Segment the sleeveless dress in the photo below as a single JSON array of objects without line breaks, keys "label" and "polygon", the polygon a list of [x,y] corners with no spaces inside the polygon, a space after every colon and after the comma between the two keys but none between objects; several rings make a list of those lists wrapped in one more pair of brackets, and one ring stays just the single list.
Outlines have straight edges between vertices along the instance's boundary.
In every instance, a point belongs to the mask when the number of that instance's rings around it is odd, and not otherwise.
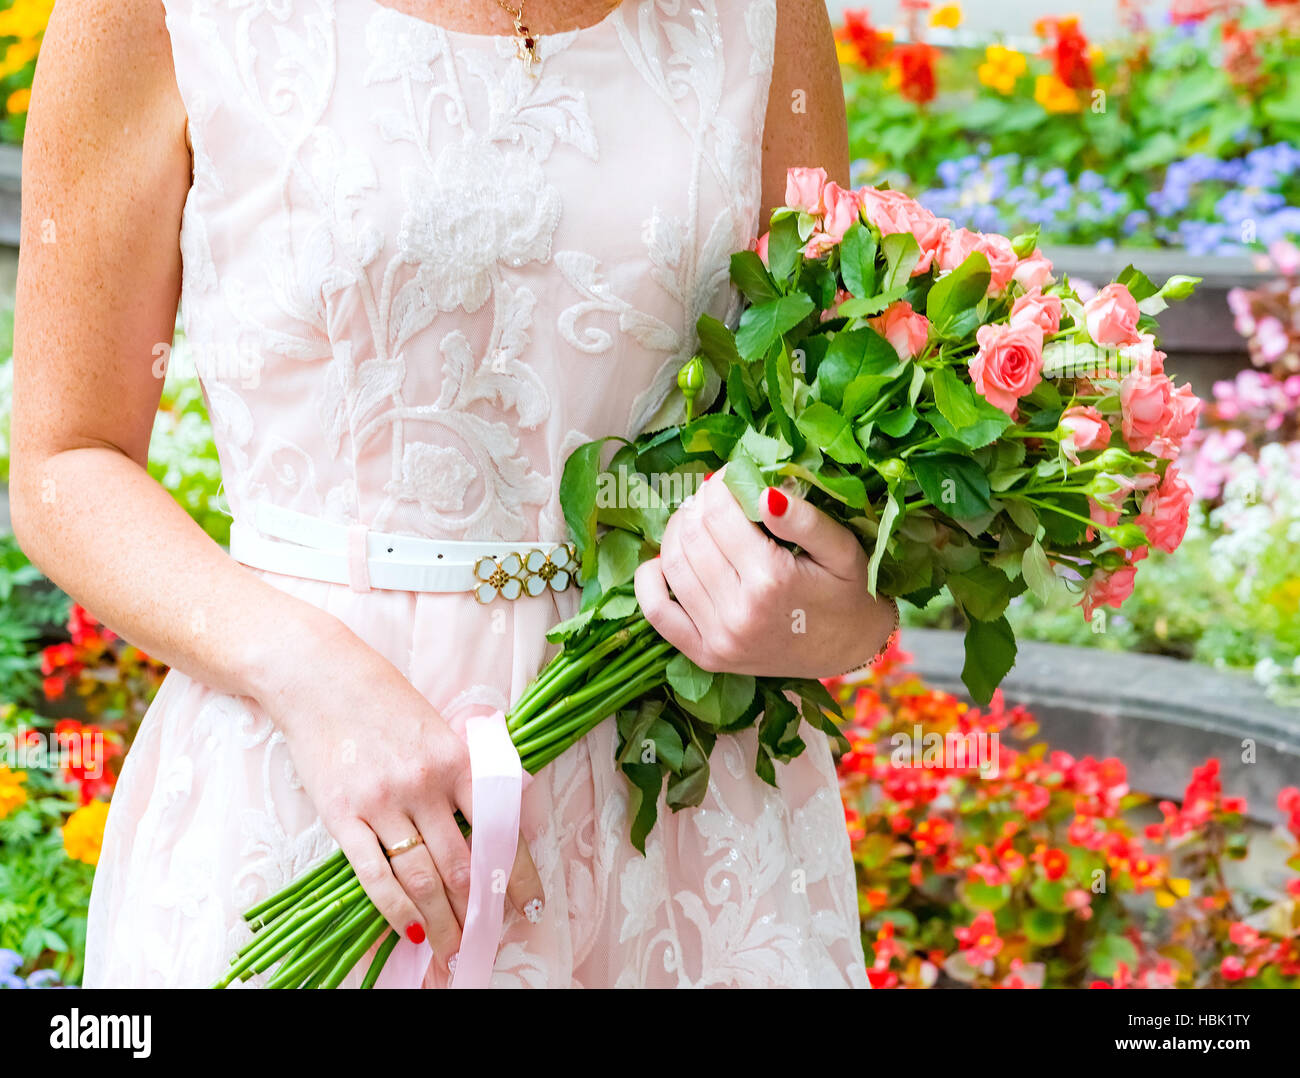
[{"label": "sleeveless dress", "polygon": [[[595,25],[540,38],[537,77],[526,72],[511,38],[446,30],[370,0],[164,0],[179,88],[188,114],[195,167],[181,228],[183,329],[206,394],[232,515],[241,520],[259,500],[335,521],[430,538],[564,541],[557,483],[568,452],[598,435],[631,434],[677,419],[667,402],[704,310],[735,325],[740,299],[728,281],[728,256],[757,236],[761,201],[760,150],[775,40],[775,0],[626,0]],[[521,826],[545,885],[545,915],[535,926],[508,908],[494,987],[867,986],[853,867],[828,741],[810,731],[806,753],[778,770],[779,791],[754,776],[754,731],[718,739],[705,803],[675,814],[663,807],[643,858],[628,842],[628,790],[614,763],[615,730],[608,721],[539,774],[524,793]],[[208,986],[248,935],[240,914],[337,848],[296,778],[284,739],[250,699],[221,694],[172,669],[155,698],[119,775],[91,899],[84,983],[88,986]],[[550,655],[544,631],[576,610],[577,590],[480,606],[471,595],[373,591],[262,572],[272,585],[334,614],[396,665],[445,716],[509,705]],[[379,986],[419,987],[432,951],[401,940]]]}]

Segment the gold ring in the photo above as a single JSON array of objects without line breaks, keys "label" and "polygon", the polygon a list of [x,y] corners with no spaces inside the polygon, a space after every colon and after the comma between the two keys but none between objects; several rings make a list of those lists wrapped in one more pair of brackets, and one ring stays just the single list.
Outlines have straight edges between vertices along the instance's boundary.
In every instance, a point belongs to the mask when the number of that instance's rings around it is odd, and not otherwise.
[{"label": "gold ring", "polygon": [[385,847],[385,853],[390,859],[395,856],[423,844],[423,840],[418,834],[400,842],[391,848]]}]

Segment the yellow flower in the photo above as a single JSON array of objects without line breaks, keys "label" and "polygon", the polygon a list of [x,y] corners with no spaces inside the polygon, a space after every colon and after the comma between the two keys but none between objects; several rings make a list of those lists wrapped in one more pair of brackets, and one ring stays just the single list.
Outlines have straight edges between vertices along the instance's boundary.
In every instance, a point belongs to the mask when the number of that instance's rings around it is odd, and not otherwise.
[{"label": "yellow flower", "polygon": [[88,804],[74,811],[65,822],[63,828],[63,841],[65,850],[69,857],[93,866],[97,864],[101,850],[104,828],[109,806],[107,802],[94,800]]},{"label": "yellow flower", "polygon": [[20,88],[9,95],[6,101],[7,112],[11,115],[17,115],[26,112],[30,103],[31,93],[30,88]]},{"label": "yellow flower", "polygon": [[25,771],[12,771],[6,766],[0,766],[0,820],[6,817],[25,802],[28,796],[23,786],[26,776]]},{"label": "yellow flower", "polygon": [[986,47],[985,61],[978,68],[978,76],[981,83],[1005,95],[1011,93],[1019,76],[1025,72],[1027,65],[1026,57],[1019,51],[994,44]]},{"label": "yellow flower", "polygon": [[13,43],[8,46],[0,63],[0,78],[9,76],[23,69],[39,54],[40,43],[36,38]]},{"label": "yellow flower", "polygon": [[1079,112],[1081,108],[1081,103],[1076,93],[1054,74],[1044,74],[1037,77],[1034,98],[1049,113]]},{"label": "yellow flower", "polygon": [[24,39],[36,37],[45,31],[54,5],[54,0],[15,0],[11,7],[0,13],[0,36]]},{"label": "yellow flower", "polygon": [[841,64],[852,64],[856,62],[857,56],[856,51],[850,43],[837,39],[835,43],[836,52],[838,60]]},{"label": "yellow flower", "polygon": [[929,20],[932,27],[956,28],[961,24],[963,15],[960,5],[956,3],[948,3],[936,8],[932,13]]}]

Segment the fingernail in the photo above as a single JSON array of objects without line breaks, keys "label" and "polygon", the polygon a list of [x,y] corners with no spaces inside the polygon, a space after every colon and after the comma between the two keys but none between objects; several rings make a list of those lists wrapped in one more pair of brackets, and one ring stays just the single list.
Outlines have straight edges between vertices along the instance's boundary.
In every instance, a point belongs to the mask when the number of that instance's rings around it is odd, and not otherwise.
[{"label": "fingernail", "polygon": [[708,481],[715,473],[712,471],[708,471],[704,477],[704,481]]},{"label": "fingernail", "polygon": [[788,507],[788,500],[785,494],[778,489],[770,486],[767,490],[767,501],[769,512],[774,516],[778,517],[783,516]]},{"label": "fingernail", "polygon": [[425,931],[421,925],[417,922],[412,922],[406,928],[405,933],[408,939],[414,944],[420,944],[424,942],[426,937]]},{"label": "fingernail", "polygon": [[447,964],[448,972],[454,975],[457,969],[458,957],[458,951],[448,958]]},{"label": "fingernail", "polygon": [[541,899],[535,898],[526,903],[523,909],[524,914],[527,920],[533,924],[541,922],[544,905]]}]

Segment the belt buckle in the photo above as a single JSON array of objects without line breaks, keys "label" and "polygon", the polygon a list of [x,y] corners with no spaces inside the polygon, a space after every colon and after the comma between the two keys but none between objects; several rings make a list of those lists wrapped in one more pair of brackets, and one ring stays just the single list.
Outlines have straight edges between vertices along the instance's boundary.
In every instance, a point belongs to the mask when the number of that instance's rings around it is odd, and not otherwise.
[{"label": "belt buckle", "polygon": [[477,602],[485,605],[500,597],[513,601],[524,595],[535,597],[544,593],[548,588],[557,592],[565,590],[572,584],[576,565],[576,550],[571,543],[561,543],[548,551],[535,547],[522,556],[513,552],[498,557],[490,555],[481,556],[475,564],[473,574],[478,583],[473,590]]}]

